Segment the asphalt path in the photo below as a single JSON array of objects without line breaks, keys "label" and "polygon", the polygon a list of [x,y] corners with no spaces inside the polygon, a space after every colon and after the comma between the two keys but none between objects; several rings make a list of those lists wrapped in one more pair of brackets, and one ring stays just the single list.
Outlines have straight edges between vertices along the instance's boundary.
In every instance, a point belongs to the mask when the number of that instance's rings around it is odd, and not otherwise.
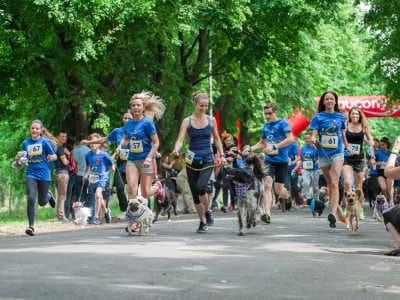
[{"label": "asphalt path", "polygon": [[170,223],[163,219],[154,225],[147,236],[128,236],[124,229],[125,223],[118,223],[86,227],[82,230],[44,233],[31,237],[25,236],[0,238],[0,299],[400,299],[400,257],[385,257],[382,253],[391,246],[391,240],[383,225],[372,219],[369,211],[358,233],[353,236],[341,222],[335,230],[330,229],[325,215],[314,219],[306,208],[290,212],[273,211],[272,223],[268,225],[259,224],[244,237],[237,236],[237,218],[233,213],[217,214],[215,225],[205,234],[195,233],[198,223],[194,215],[177,216]]}]

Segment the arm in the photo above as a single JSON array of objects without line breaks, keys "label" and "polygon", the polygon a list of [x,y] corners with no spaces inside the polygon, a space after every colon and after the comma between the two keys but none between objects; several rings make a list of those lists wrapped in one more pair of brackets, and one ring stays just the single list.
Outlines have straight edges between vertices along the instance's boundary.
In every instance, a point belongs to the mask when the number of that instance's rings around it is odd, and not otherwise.
[{"label": "arm", "polygon": [[182,122],[181,126],[179,131],[178,138],[175,144],[173,154],[177,157],[179,156],[179,152],[183,144],[184,138],[187,131],[188,125],[188,118],[185,118]]},{"label": "arm", "polygon": [[253,152],[259,149],[265,148],[266,144],[265,139],[261,139],[258,143],[252,146],[250,146],[249,151],[252,152]]},{"label": "arm", "polygon": [[373,148],[373,140],[372,136],[368,127],[365,129],[365,133],[364,138],[368,146],[368,148],[370,153],[371,159],[375,159],[375,156]]},{"label": "arm", "polygon": [[343,144],[345,148],[345,150],[346,148],[348,152],[351,156],[352,152],[352,149],[349,148],[349,145],[346,137],[345,130],[346,129],[342,129],[341,131],[342,135]]},{"label": "arm", "polygon": [[81,141],[80,143],[83,145],[98,144],[102,144],[107,142],[108,140],[108,138],[106,137],[102,137],[98,139],[85,140],[87,139]]},{"label": "arm", "polygon": [[395,167],[396,161],[399,154],[400,148],[400,137],[397,137],[396,141],[394,145],[386,166],[384,170],[384,172],[385,176],[389,179],[396,179],[400,178],[400,167]]},{"label": "arm", "polygon": [[152,163],[152,159],[153,157],[156,153],[158,149],[159,145],[159,139],[157,133],[152,135],[150,137],[152,141],[153,145],[146,157],[145,161],[143,164],[145,167],[150,165]]},{"label": "arm", "polygon": [[272,152],[274,152],[281,148],[288,146],[292,143],[294,142],[294,138],[292,132],[288,131],[290,132],[286,132],[286,138],[282,141],[274,145],[270,146],[267,147],[265,151],[268,154]]},{"label": "arm", "polygon": [[224,152],[223,148],[218,132],[215,119],[213,116],[212,120],[213,126],[213,132],[214,143],[217,148],[217,150],[220,156],[222,161],[225,162]]},{"label": "arm", "polygon": [[316,130],[312,130],[311,133],[311,138],[314,145],[318,145],[318,138],[317,140],[318,131]]}]

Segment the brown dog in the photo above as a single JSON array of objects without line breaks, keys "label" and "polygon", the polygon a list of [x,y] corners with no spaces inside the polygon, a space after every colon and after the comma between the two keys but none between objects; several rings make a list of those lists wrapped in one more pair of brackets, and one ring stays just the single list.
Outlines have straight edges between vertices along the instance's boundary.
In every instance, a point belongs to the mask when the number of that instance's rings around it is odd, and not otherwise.
[{"label": "brown dog", "polygon": [[[360,215],[364,198],[363,191],[358,189],[354,191],[346,191],[345,193],[346,209],[346,219],[347,229],[352,230],[352,233],[354,233],[359,229],[360,223]],[[355,219],[355,221],[353,224],[353,219]]]}]

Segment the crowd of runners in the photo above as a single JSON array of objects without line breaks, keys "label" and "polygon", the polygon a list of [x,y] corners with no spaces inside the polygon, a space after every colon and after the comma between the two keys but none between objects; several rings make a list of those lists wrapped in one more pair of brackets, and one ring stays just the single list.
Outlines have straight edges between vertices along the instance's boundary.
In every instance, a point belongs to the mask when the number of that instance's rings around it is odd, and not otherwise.
[{"label": "crowd of runners", "polygon": [[[26,234],[35,235],[35,201],[37,193],[39,206],[49,204],[57,209],[57,218],[60,222],[67,223],[74,219],[73,203],[78,201],[91,208],[88,223],[99,225],[103,218],[107,224],[112,220],[109,204],[114,186],[123,219],[129,200],[139,196],[161,202],[165,199],[165,188],[175,191],[189,191],[193,203],[184,200],[185,209],[191,212],[196,211],[199,219],[198,233],[205,233],[214,222],[214,211],[218,209],[225,212],[237,209],[235,183],[227,174],[228,168],[243,168],[248,157],[257,155],[262,163],[264,172],[263,185],[263,200],[260,204],[260,221],[266,223],[271,223],[271,208],[278,206],[283,209],[307,206],[314,212],[319,202],[329,203],[328,226],[335,229],[337,220],[345,222],[346,192],[358,190],[363,192],[365,198],[373,207],[378,194],[385,197],[386,209],[383,213],[385,223],[395,242],[394,248],[385,254],[394,255],[400,254],[400,213],[397,191],[400,187],[396,179],[400,177],[398,158],[400,139],[395,140],[393,148],[387,137],[373,138],[363,112],[357,107],[352,107],[348,113],[339,111],[337,94],[331,91],[322,94],[309,128],[304,134],[304,146],[300,145],[287,120],[278,118],[277,106],[273,103],[266,103],[263,108],[265,120],[259,142],[238,148],[232,135],[225,132],[220,136],[218,132],[215,118],[208,115],[209,98],[205,93],[198,91],[192,94],[193,113],[182,120],[178,136],[171,155],[160,158],[160,143],[154,121],[162,118],[165,106],[162,99],[150,92],[135,93],[129,101],[130,109],[122,115],[123,126],[115,129],[106,138],[94,133],[88,136],[82,136],[74,143],[68,142],[66,132],[59,132],[55,138],[44,127],[40,120],[31,121],[30,136],[23,142],[21,151],[15,157],[14,167],[26,166],[27,213],[29,222]],[[166,186],[159,177],[175,177],[182,172],[187,179],[188,189]],[[57,190],[56,197],[49,191],[52,167],[55,171]],[[188,139],[188,148],[181,154],[186,135]],[[321,199],[320,191],[323,186],[325,199]],[[222,204],[219,199],[222,190]],[[111,147],[116,149],[110,154]]]}]

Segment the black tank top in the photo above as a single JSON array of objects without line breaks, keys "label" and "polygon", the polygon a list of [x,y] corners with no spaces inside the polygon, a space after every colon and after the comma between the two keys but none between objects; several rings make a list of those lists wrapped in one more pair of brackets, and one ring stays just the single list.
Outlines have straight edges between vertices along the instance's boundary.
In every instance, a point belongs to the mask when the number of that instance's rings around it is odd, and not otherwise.
[{"label": "black tank top", "polygon": [[364,131],[362,130],[359,132],[350,132],[347,128],[345,133],[347,141],[353,152],[350,156],[355,157],[362,157],[364,156],[363,147],[364,135]]}]

